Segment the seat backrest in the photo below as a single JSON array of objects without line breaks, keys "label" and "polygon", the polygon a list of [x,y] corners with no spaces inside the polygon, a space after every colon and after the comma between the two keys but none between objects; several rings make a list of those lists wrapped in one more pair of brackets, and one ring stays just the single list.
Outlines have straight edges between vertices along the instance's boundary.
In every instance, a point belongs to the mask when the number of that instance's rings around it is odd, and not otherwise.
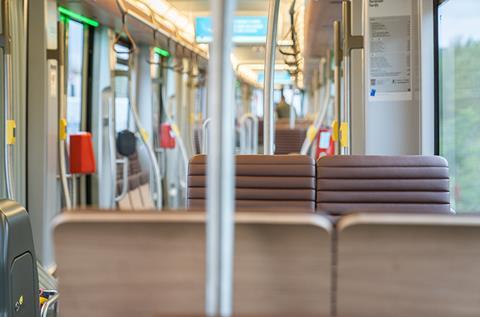
[{"label": "seat backrest", "polygon": [[448,317],[454,316],[458,317],[477,316],[480,311],[480,264],[480,250],[478,246],[480,238],[480,217],[451,215],[431,215],[357,214],[345,216],[338,224],[337,297],[337,316],[348,317],[386,316],[393,317],[421,317],[425,316]]},{"label": "seat backrest", "polygon": [[448,163],[444,158],[436,156],[357,156],[339,156],[323,157],[317,161],[317,209],[335,215],[357,212],[440,213],[450,213],[450,200]]},{"label": "seat backrest", "polygon": [[[305,131],[303,137],[304,138],[309,126],[313,123],[313,121],[309,119],[298,119],[298,117],[295,121],[295,128],[298,128]],[[283,129],[290,129],[290,120],[288,119],[276,119],[275,122],[276,136],[279,133],[278,130]],[[258,139],[259,145],[263,144],[263,129],[264,125],[262,116],[258,118],[258,121],[259,125],[258,134]],[[278,142],[278,135],[275,140]],[[299,150],[297,151],[292,151],[295,152],[299,152]],[[304,141],[303,139],[302,142]]]},{"label": "seat backrest", "polygon": [[287,126],[277,126],[275,132],[275,154],[284,154],[299,153],[305,139],[307,131],[307,127],[296,127],[293,129],[291,129]]},{"label": "seat backrest", "polygon": [[[236,160],[236,204],[239,209],[283,209],[296,210],[302,212],[313,212],[315,208],[315,163],[310,157],[298,155],[237,155]],[[188,188],[188,208],[205,208],[206,198],[206,163],[207,157],[202,155],[192,157],[189,165]]]},{"label": "seat backrest", "polygon": [[[62,214],[56,221],[54,236],[60,293],[62,298],[62,314],[71,317],[97,316],[101,317],[134,316],[203,316],[205,297],[205,213],[168,212],[128,213],[76,211]],[[236,315],[255,316],[295,316],[326,316],[330,313],[331,241],[331,224],[323,216],[312,214],[293,214],[237,213],[235,233],[234,288],[234,311]]]},{"label": "seat backrest", "polygon": [[[136,152],[128,158],[128,193],[119,201],[118,205],[119,209],[126,210],[132,209],[141,210],[150,209],[154,207],[151,196],[149,186],[149,172],[142,170],[139,157],[137,152]],[[122,192],[123,184],[123,165],[117,165],[117,184],[116,189],[118,194]]]},{"label": "seat backrest", "polygon": [[[134,189],[139,187],[149,182],[149,175],[148,171],[144,171],[141,166],[139,157],[137,152],[136,152],[128,158],[128,171],[129,179],[128,177],[129,185],[129,189],[133,190]],[[118,163],[116,172],[117,180],[117,193],[121,192],[123,184],[123,166]]]}]

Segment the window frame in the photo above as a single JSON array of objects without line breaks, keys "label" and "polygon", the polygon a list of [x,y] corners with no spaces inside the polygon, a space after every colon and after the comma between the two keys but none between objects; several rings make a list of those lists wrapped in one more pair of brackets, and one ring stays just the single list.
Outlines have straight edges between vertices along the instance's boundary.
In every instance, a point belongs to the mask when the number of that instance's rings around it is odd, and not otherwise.
[{"label": "window frame", "polygon": [[433,8],[434,10],[434,31],[433,29],[434,37],[434,97],[434,155],[440,155],[440,85],[439,54],[439,6],[446,1],[444,0],[433,0],[434,4]]},{"label": "window frame", "polygon": [[[434,37],[433,41],[434,45],[434,155],[442,155],[442,110],[441,81],[441,69],[440,40],[440,8],[445,4],[457,1],[455,0],[433,0],[434,20]],[[450,201],[451,203],[455,200],[457,204],[455,207],[457,213],[468,214],[475,211],[466,209],[464,210],[459,208],[460,200],[457,200],[456,194],[451,189],[450,193],[451,197]],[[453,167],[449,161],[450,169]],[[452,177],[450,174],[450,182],[452,182]],[[461,182],[454,181],[458,184]]]}]

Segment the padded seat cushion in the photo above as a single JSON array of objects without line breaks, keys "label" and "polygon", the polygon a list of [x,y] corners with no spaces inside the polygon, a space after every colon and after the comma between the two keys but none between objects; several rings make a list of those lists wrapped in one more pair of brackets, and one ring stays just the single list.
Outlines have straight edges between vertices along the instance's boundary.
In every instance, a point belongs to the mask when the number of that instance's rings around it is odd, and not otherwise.
[{"label": "padded seat cushion", "polygon": [[445,159],[437,156],[333,156],[319,159],[317,163],[317,209],[336,215],[355,212],[393,212],[450,213],[450,201],[448,163]]},{"label": "padded seat cushion", "polygon": [[[302,211],[314,212],[315,206],[315,163],[310,157],[298,155],[237,155],[236,160],[236,188],[235,192],[237,209],[256,209],[260,208],[273,209],[293,208]],[[206,200],[206,155],[200,155],[192,158],[189,166],[188,189],[188,200],[190,208],[204,208]]]}]

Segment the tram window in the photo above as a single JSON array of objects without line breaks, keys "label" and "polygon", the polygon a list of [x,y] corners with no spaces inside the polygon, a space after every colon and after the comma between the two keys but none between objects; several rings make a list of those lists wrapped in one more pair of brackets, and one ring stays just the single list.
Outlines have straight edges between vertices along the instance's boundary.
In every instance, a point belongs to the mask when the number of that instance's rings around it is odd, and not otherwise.
[{"label": "tram window", "polygon": [[127,71],[128,69],[129,49],[129,48],[123,45],[119,44],[115,44],[116,57],[117,59],[115,70],[122,70]]},{"label": "tram window", "polygon": [[294,107],[296,115],[297,114],[301,114],[301,97],[300,93],[298,89],[292,88],[287,88],[289,89],[284,89],[284,95],[286,100],[290,105]]},{"label": "tram window", "polygon": [[280,90],[274,90],[273,97],[274,103],[276,104],[280,102],[282,94],[282,91]]},{"label": "tram window", "polygon": [[255,114],[259,117],[263,117],[263,93],[261,89],[254,89],[253,93],[252,102],[253,105],[252,106],[254,110],[254,114]]},{"label": "tram window", "polygon": [[117,132],[124,130],[129,128],[129,107],[128,84],[128,77],[116,77],[115,82],[115,127]]},{"label": "tram window", "polygon": [[83,71],[84,49],[84,25],[78,22],[69,19],[68,24],[68,64],[67,69],[68,73],[67,92],[67,119],[68,123],[67,132],[68,134],[77,133],[81,131],[83,92]]},{"label": "tram window", "polygon": [[442,3],[438,9],[438,28],[439,120],[439,152],[449,161],[451,182],[452,204],[457,212],[471,212],[480,210],[480,196],[478,192],[480,185],[480,91],[480,21],[477,16],[480,9],[480,0],[449,0]]},{"label": "tram window", "polygon": [[[116,132],[119,132],[123,130],[129,129],[130,125],[129,97],[128,77],[124,76],[117,76],[115,79],[115,124]],[[129,48],[123,45],[119,44],[115,44],[115,51],[117,52],[116,56],[117,60],[116,64],[115,69],[119,71],[129,71],[128,61],[129,57]]]}]

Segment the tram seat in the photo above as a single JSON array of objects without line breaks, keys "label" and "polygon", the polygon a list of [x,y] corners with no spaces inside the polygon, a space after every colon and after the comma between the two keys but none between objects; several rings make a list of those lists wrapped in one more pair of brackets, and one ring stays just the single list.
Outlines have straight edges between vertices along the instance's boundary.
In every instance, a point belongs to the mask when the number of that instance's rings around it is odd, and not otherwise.
[{"label": "tram seat", "polygon": [[[104,317],[131,316],[203,316],[205,289],[205,213],[175,212],[114,213],[106,211],[85,211],[65,212],[55,220],[54,236],[62,315],[71,317],[98,316]],[[330,311],[331,269],[331,225],[324,216],[312,214],[287,214],[277,215],[258,213],[236,213],[234,276],[234,312],[241,316],[328,316]]]},{"label": "tram seat", "polygon": [[[315,212],[315,163],[309,156],[293,155],[236,155],[236,189],[235,196],[237,208],[241,210],[258,209],[270,209],[274,211],[281,209],[296,210],[300,212]],[[192,157],[189,165],[188,188],[188,208],[205,208],[206,200],[206,176],[207,158],[204,154]]]},{"label": "tram seat", "polygon": [[[295,122],[295,129],[297,129],[301,131],[304,131],[302,142],[303,142],[307,131],[309,126],[313,123],[311,120],[307,119],[296,119]],[[275,127],[276,131],[281,130],[290,130],[290,123],[289,119],[280,119],[275,121]],[[259,145],[263,145],[263,118],[259,117],[259,122],[258,137]],[[296,152],[300,152],[301,144],[298,150],[289,152],[290,153]],[[282,153],[277,153],[280,154]]]},{"label": "tram seat", "polygon": [[337,299],[337,315],[344,317],[369,317],[373,316],[408,317],[434,316],[439,317],[458,317],[477,316],[480,311],[480,247],[480,216],[439,215],[357,214],[343,217],[338,224]]},{"label": "tram seat", "polygon": [[[308,119],[301,118],[297,118],[295,121],[295,127],[299,127],[305,129],[306,129],[312,124],[312,120]],[[279,127],[289,127],[290,125],[290,119],[288,118],[283,118],[281,119],[277,119],[276,122],[276,126]]]},{"label": "tram seat", "polygon": [[307,128],[303,127],[296,127],[292,129],[288,126],[277,126],[275,132],[275,154],[279,155],[286,154],[296,153],[300,153],[302,146],[306,136]]},{"label": "tram seat", "polygon": [[317,162],[317,211],[335,215],[339,215],[357,212],[426,213],[451,213],[450,204],[448,163],[444,158],[436,156],[357,156],[334,156],[320,158]]},{"label": "tram seat", "polygon": [[[141,210],[154,208],[154,206],[149,187],[149,175],[147,171],[143,171],[140,164],[139,158],[137,153],[135,153],[129,157],[128,192],[126,196],[119,201],[119,208],[123,210]],[[123,170],[122,166],[117,166],[117,194],[121,193],[123,185],[123,181],[122,176]]]}]

